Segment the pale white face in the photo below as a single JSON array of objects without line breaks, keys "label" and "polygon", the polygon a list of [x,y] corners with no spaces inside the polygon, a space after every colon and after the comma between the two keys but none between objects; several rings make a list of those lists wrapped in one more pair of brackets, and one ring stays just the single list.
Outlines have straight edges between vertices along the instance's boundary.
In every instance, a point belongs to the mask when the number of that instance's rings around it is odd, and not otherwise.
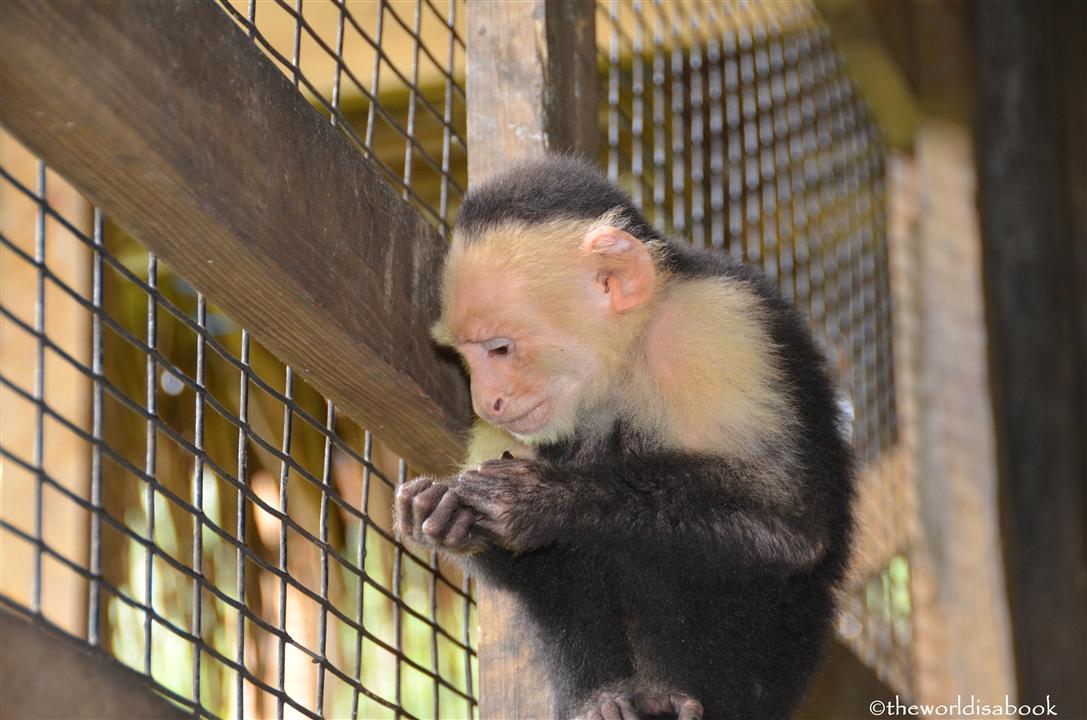
[{"label": "pale white face", "polygon": [[654,266],[645,246],[627,233],[608,226],[586,228],[584,224],[566,229],[566,236],[545,240],[528,228],[501,231],[472,243],[455,242],[447,262],[443,288],[443,314],[435,332],[440,341],[455,346],[470,370],[473,407],[482,419],[507,431],[526,444],[541,444],[571,436],[584,407],[598,402],[611,374],[608,367],[629,343],[630,311],[641,306],[653,291]]},{"label": "pale white face", "polygon": [[[582,392],[597,370],[595,359],[581,348],[573,336],[554,327],[545,313],[534,310],[517,283],[509,282],[499,287],[491,287],[484,291],[470,291],[458,298],[457,349],[469,367],[474,411],[484,420],[506,430],[525,443],[536,444],[561,438],[573,429]],[[519,308],[514,314],[495,312],[493,308]]]}]

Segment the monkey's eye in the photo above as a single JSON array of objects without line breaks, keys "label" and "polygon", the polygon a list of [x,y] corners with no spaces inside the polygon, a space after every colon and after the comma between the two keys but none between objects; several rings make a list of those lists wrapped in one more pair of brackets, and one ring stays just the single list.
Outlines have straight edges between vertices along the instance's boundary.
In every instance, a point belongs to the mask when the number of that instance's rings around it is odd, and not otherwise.
[{"label": "monkey's eye", "polygon": [[487,351],[489,357],[495,357],[506,356],[510,354],[514,348],[514,342],[507,338],[495,338],[481,342],[481,346]]}]

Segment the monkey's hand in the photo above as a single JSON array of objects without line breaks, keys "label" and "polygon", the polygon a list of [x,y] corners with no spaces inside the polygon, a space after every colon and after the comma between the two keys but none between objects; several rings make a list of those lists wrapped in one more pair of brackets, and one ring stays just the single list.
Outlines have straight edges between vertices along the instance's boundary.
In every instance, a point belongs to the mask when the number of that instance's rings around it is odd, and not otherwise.
[{"label": "monkey's hand", "polygon": [[487,544],[471,529],[478,516],[473,509],[463,504],[448,482],[430,477],[421,477],[403,484],[397,491],[395,504],[396,514],[395,527],[401,540],[409,539],[435,549],[456,553],[470,553],[483,549]]},{"label": "monkey's hand", "polygon": [[463,505],[472,509],[476,514],[475,527],[496,544],[516,553],[539,548],[554,540],[532,520],[547,511],[549,487],[543,480],[543,468],[538,461],[520,459],[504,459],[484,462],[475,469],[463,471],[459,476],[452,491]]}]

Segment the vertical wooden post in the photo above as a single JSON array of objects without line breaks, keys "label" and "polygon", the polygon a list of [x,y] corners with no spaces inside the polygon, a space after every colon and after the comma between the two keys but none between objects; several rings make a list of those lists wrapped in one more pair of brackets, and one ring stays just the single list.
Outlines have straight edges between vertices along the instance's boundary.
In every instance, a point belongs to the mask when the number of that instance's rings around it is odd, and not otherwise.
[{"label": "vertical wooden post", "polygon": [[1087,310],[1087,161],[1084,149],[1087,12],[1082,4],[1014,2],[977,3],[974,9],[978,98],[977,109],[982,255],[996,431],[999,447],[1001,529],[1020,701],[1026,705],[1051,701],[1065,717],[1087,717],[1087,612],[1087,456],[1083,442],[1087,428]]},{"label": "vertical wooden post", "polygon": [[[467,68],[467,100],[469,183],[474,184],[518,159],[547,152],[574,152],[595,159],[598,154],[595,24],[592,0],[525,0],[521,2],[475,3],[468,5]],[[484,588],[479,599],[481,699],[480,711],[483,718],[545,718],[554,715],[547,678],[530,653],[524,612],[515,597]]]},{"label": "vertical wooden post", "polygon": [[593,3],[589,0],[528,0],[514,3],[479,3],[468,5],[467,72],[468,153],[470,185],[517,159],[546,151],[577,152],[595,159],[598,153],[595,26]]},{"label": "vertical wooden post", "polygon": [[896,380],[900,380],[901,437],[910,459],[910,475],[919,508],[911,568],[916,702],[937,704],[961,696],[1016,698],[1009,620],[999,552],[1000,531],[997,513],[997,451],[992,412],[984,319],[980,239],[975,201],[976,183],[971,135],[965,124],[925,117],[916,132],[916,159],[892,162],[891,186],[899,204],[910,198],[910,209],[896,208],[897,231],[891,235],[896,307]]}]

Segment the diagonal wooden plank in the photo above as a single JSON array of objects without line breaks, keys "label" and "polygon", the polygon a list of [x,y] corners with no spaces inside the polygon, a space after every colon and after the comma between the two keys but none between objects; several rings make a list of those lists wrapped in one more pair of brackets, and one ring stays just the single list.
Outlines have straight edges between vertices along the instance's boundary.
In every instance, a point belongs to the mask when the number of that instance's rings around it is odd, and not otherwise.
[{"label": "diagonal wooden plank", "polygon": [[46,2],[38,0],[4,0],[0,5],[0,122],[72,182],[114,219],[351,415],[386,441],[420,471],[446,471],[458,458],[471,409],[460,369],[436,356],[427,331],[437,307],[437,278],[444,245],[433,229],[389,188],[376,171],[307,101],[226,15],[210,2]]},{"label": "diagonal wooden plank", "polygon": [[192,716],[156,692],[150,679],[121,664],[100,649],[89,647],[57,630],[5,607],[0,607],[0,634],[5,640],[0,646],[0,677],[4,678],[0,709],[4,717],[33,718],[161,718],[165,720],[178,720]]}]

